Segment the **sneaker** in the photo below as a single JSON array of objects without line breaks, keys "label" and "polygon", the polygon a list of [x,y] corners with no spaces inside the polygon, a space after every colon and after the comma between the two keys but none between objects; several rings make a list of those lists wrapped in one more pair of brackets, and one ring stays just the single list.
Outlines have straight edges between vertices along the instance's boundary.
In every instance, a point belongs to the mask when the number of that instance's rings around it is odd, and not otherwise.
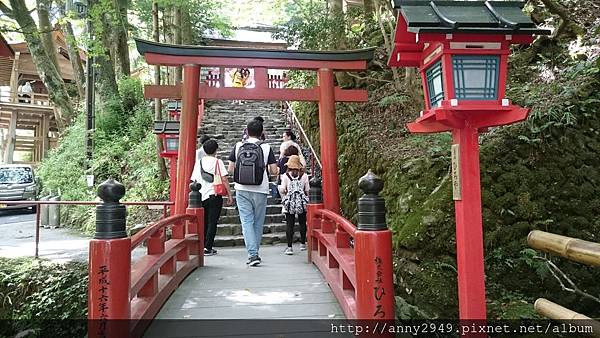
[{"label": "sneaker", "polygon": [[287,247],[287,248],[284,252],[284,254],[289,255],[293,255],[293,251],[292,247]]},{"label": "sneaker", "polygon": [[209,250],[205,248],[204,251],[204,255],[207,256],[211,256],[217,254],[217,251],[213,249]]},{"label": "sneaker", "polygon": [[306,245],[305,244],[301,244],[300,247],[300,251],[305,251],[306,249]]},{"label": "sneaker", "polygon": [[248,263],[250,267],[251,266],[255,266],[261,263],[260,258],[259,260],[258,256],[257,256],[250,258]]}]

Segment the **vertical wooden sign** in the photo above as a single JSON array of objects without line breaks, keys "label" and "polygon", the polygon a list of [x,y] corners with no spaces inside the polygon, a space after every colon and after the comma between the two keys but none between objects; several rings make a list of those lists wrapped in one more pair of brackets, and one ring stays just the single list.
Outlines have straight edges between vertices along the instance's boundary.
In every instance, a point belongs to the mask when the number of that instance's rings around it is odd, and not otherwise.
[{"label": "vertical wooden sign", "polygon": [[453,144],[451,147],[452,174],[453,190],[453,200],[462,200],[461,191],[461,184],[460,161],[460,144]]}]

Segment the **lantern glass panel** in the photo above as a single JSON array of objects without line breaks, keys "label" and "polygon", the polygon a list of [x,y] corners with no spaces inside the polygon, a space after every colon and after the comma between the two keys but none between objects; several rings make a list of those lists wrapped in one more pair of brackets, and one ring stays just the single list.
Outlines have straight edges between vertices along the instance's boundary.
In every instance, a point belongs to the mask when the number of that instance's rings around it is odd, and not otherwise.
[{"label": "lantern glass panel", "polygon": [[452,57],[455,98],[459,99],[474,100],[494,100],[498,98],[499,65],[500,61],[499,56],[493,55],[455,55]]},{"label": "lantern glass panel", "polygon": [[174,152],[178,151],[179,138],[166,138],[166,150],[170,152]]},{"label": "lantern glass panel", "polygon": [[444,97],[443,82],[442,65],[440,60],[427,69],[425,73],[427,82],[427,87],[429,102],[431,107],[436,107],[441,102]]}]

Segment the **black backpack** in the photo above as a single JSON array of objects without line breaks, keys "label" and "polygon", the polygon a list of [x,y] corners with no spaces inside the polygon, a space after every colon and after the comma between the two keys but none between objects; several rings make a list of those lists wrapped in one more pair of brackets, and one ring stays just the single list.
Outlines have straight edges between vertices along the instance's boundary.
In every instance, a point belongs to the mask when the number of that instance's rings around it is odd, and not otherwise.
[{"label": "black backpack", "polygon": [[234,181],[237,183],[245,185],[261,185],[264,177],[264,173],[266,169],[262,147],[261,148],[262,142],[253,143],[245,142],[239,147],[235,164]]}]

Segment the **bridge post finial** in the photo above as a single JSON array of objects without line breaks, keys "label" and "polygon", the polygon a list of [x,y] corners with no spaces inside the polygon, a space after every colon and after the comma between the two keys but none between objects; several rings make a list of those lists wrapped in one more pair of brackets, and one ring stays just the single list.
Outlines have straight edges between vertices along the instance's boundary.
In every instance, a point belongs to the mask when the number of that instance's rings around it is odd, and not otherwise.
[{"label": "bridge post finial", "polygon": [[96,207],[96,230],[94,238],[89,243],[88,275],[89,279],[88,298],[88,330],[90,338],[109,336],[126,336],[130,333],[127,319],[131,318],[130,298],[131,272],[131,240],[126,231],[126,207],[119,201],[125,194],[125,187],[120,183],[110,178],[98,186],[97,195],[104,201]]},{"label": "bridge post finial", "polygon": [[189,199],[188,208],[202,208],[202,197],[200,192],[199,192],[201,188],[201,184],[196,181],[192,181],[189,186],[190,188]]},{"label": "bridge post finial", "polygon": [[309,196],[309,202],[312,204],[318,204],[323,203],[322,194],[322,184],[321,180],[316,177],[314,177],[310,180],[309,185],[310,185]]},{"label": "bridge post finial", "polygon": [[392,233],[387,227],[385,217],[386,213],[384,199],[379,195],[383,188],[384,181],[369,170],[366,175],[360,178],[358,185],[364,194],[358,199],[358,223],[355,235],[356,279],[357,283],[356,294],[357,318],[389,321],[393,324],[395,313],[394,299],[392,239]]},{"label": "bridge post finial", "polygon": [[110,178],[98,186],[97,194],[104,202],[96,207],[96,224],[95,239],[114,239],[127,237],[126,226],[126,207],[120,203],[120,199],[125,195],[125,187],[116,180]]},{"label": "bridge post finial", "polygon": [[384,199],[378,194],[382,191],[384,183],[382,179],[377,176],[370,170],[364,176],[360,178],[358,183],[360,188],[364,194],[359,198],[358,205],[358,230],[387,230],[385,215],[386,214],[385,203]]}]

